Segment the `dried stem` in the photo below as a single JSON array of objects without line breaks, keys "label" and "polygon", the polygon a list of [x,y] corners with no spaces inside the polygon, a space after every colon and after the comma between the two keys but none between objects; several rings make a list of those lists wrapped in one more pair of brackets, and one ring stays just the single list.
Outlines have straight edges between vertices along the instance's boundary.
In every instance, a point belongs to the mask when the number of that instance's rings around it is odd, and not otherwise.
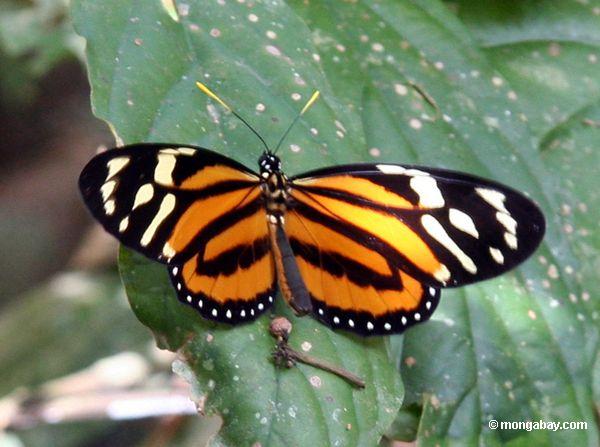
[{"label": "dried stem", "polygon": [[365,388],[365,381],[358,376],[340,367],[336,366],[295,350],[288,345],[287,339],[282,337],[278,341],[276,348],[273,354],[276,363],[281,366],[292,367],[297,361],[332,373],[344,379],[351,384],[359,388]]}]

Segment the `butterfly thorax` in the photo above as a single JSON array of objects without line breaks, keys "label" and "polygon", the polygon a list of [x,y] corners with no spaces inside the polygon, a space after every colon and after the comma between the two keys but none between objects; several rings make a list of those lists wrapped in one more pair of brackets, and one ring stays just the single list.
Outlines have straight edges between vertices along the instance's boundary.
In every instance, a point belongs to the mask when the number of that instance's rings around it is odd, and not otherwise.
[{"label": "butterfly thorax", "polygon": [[261,188],[268,213],[282,216],[286,211],[289,200],[289,188],[286,175],[281,170],[281,160],[276,156],[269,153],[265,153],[259,158],[259,162],[261,181]]}]

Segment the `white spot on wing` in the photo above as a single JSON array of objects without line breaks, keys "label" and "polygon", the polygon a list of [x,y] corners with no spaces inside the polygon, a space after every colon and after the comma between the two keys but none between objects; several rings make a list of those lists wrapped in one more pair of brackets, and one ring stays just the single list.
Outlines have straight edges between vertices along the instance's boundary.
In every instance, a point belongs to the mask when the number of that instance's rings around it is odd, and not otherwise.
[{"label": "white spot on wing", "polygon": [[144,233],[139,243],[143,246],[147,246],[151,241],[158,227],[164,220],[173,210],[175,206],[176,202],[175,196],[169,193],[164,197],[162,201],[159,209],[154,218]]},{"label": "white spot on wing", "polygon": [[406,169],[405,173],[406,175],[415,176],[430,176],[430,174],[424,171],[423,171],[416,169],[412,168],[410,169]]},{"label": "white spot on wing", "polygon": [[166,242],[163,247],[162,252],[163,256],[164,256],[168,259],[170,259],[174,257],[176,253],[173,247],[167,242]]},{"label": "white spot on wing", "polygon": [[150,201],[154,194],[154,189],[151,183],[146,183],[139,188],[137,192],[135,197],[133,206],[132,211],[138,207]]},{"label": "white spot on wing", "polygon": [[504,194],[496,190],[491,189],[487,188],[475,188],[476,193],[485,201],[492,206],[498,210],[509,215],[510,214],[506,208],[504,204],[506,197]]},{"label": "white spot on wing", "polygon": [[196,152],[196,150],[192,148],[181,147],[176,150],[181,154],[191,156],[195,154]]},{"label": "white spot on wing", "polygon": [[154,180],[158,183],[164,185],[173,185],[173,181],[172,174],[176,164],[176,156],[170,153],[171,152],[167,153],[168,150],[161,150],[157,157],[158,161],[154,173]]},{"label": "white spot on wing", "polygon": [[439,208],[444,206],[445,202],[440,190],[439,189],[436,180],[430,176],[419,175],[411,178],[410,181],[410,186],[419,196],[419,204],[424,207],[429,208]]},{"label": "white spot on wing", "polygon": [[429,176],[429,173],[416,169],[412,168],[408,169],[404,167],[399,165],[383,164],[379,164],[375,167],[385,174],[391,174],[412,175],[416,176],[418,175],[425,176]]},{"label": "white spot on wing", "polygon": [[459,210],[454,208],[449,208],[449,219],[451,224],[458,229],[474,237],[475,238],[479,238],[479,234],[477,230],[471,217],[465,213]]},{"label": "white spot on wing", "polygon": [[451,274],[447,267],[443,264],[442,263],[440,267],[433,275],[436,280],[445,285],[450,278],[451,278]]},{"label": "white spot on wing", "polygon": [[104,208],[107,215],[111,215],[114,213],[115,209],[115,201],[113,200],[109,200],[104,204]]},{"label": "white spot on wing", "polygon": [[100,189],[102,196],[104,202],[106,202],[108,198],[112,195],[115,189],[116,185],[116,181],[114,180],[110,180],[103,184]]},{"label": "white spot on wing", "polygon": [[517,250],[518,246],[517,238],[513,234],[506,232],[505,231],[504,237],[505,241],[509,248],[514,249],[512,250]]},{"label": "white spot on wing", "polygon": [[517,221],[509,215],[503,212],[497,212],[496,215],[496,219],[505,227],[508,232],[512,234],[516,234]]},{"label": "white spot on wing", "polygon": [[406,168],[403,167],[398,165],[379,164],[375,166],[377,167],[377,169],[386,174],[403,174],[406,172]]},{"label": "white spot on wing", "polygon": [[467,271],[473,274],[477,273],[477,268],[472,259],[452,240],[438,220],[430,215],[426,214],[421,217],[421,222],[426,231],[437,241],[450,251]]},{"label": "white spot on wing", "polygon": [[124,232],[127,228],[129,224],[129,217],[127,216],[128,217],[123,218],[120,223],[119,226],[119,231],[120,233]]},{"label": "white spot on wing", "polygon": [[504,257],[502,253],[499,249],[493,247],[489,247],[489,250],[490,254],[496,263],[501,264],[505,263],[504,262]]},{"label": "white spot on wing", "polygon": [[112,159],[107,162],[108,172],[107,176],[105,181],[108,181],[124,168],[130,161],[128,157],[122,156],[124,157],[117,157]]}]

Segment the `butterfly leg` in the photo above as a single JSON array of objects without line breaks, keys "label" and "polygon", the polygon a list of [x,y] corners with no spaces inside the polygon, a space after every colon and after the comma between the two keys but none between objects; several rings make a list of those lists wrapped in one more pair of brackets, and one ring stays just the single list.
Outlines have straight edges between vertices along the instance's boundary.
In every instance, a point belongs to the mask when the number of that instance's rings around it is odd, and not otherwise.
[{"label": "butterfly leg", "polygon": [[283,227],[284,218],[282,214],[268,214],[268,224],[272,250],[274,258],[279,286],[285,299],[293,309],[297,315],[305,315],[312,312],[312,306],[311,299],[303,279],[302,278],[288,238]]}]

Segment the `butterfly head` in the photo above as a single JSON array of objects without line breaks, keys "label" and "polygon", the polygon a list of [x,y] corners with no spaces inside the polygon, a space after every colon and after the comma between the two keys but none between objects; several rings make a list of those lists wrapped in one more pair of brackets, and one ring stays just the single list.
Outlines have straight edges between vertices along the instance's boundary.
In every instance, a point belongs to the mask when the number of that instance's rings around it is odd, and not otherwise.
[{"label": "butterfly head", "polygon": [[259,159],[259,163],[260,173],[261,177],[265,178],[265,179],[269,177],[273,174],[277,174],[281,172],[281,162],[279,158],[275,155],[271,153],[265,152]]}]

